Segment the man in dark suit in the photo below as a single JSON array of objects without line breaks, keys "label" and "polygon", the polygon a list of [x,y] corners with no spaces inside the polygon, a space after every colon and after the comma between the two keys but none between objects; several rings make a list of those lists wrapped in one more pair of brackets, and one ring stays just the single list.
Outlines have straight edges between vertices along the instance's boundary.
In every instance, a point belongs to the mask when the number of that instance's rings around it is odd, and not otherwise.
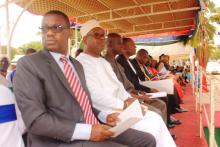
[{"label": "man in dark suit", "polygon": [[126,146],[139,147],[153,147],[156,145],[155,140],[152,135],[134,130],[129,130],[123,133],[114,139],[109,138],[114,134],[108,130],[110,127],[101,123],[96,119],[104,119],[106,124],[111,124],[114,118],[114,114],[110,114],[108,115],[103,112],[99,112],[92,107],[89,92],[87,88],[83,69],[80,63],[69,56],[68,47],[68,40],[72,35],[70,28],[68,17],[63,13],[59,11],[54,10],[46,13],[43,18],[41,30],[42,30],[42,37],[44,48],[44,50],[32,55],[25,57],[18,61],[17,71],[14,83],[14,87],[15,95],[25,123],[28,133],[28,146],[31,147],[109,147],[122,147]]},{"label": "man in dark suit", "polygon": [[148,61],[149,56],[147,50],[143,49],[142,49],[138,50],[138,51],[135,58],[130,60],[133,66],[136,71],[138,76],[141,81],[148,81],[153,79],[151,78],[155,78],[154,77],[146,67],[145,65]]},{"label": "man in dark suit", "polygon": [[136,98],[140,100],[145,102],[145,103],[148,107],[148,109],[157,113],[162,116],[163,119],[166,124],[167,120],[167,111],[166,104],[162,101],[158,99],[150,99],[149,96],[148,96],[142,92],[142,94],[138,93],[137,89],[136,91],[133,85],[127,78],[124,72],[124,70],[122,66],[116,61],[115,57],[119,54],[121,53],[122,41],[122,39],[120,35],[116,33],[111,33],[107,35],[106,46],[107,44],[107,51],[105,57],[105,58],[111,65],[118,79],[123,85],[127,92],[131,94],[131,96]]},{"label": "man in dark suit", "polygon": [[[157,90],[149,88],[149,87],[144,86],[139,83],[139,78],[137,73],[131,64],[129,57],[135,54],[136,53],[136,49],[135,44],[130,38],[123,38],[123,42],[124,46],[123,53],[118,56],[117,58],[117,62],[124,68],[125,72],[125,74],[128,79],[134,86],[136,90],[139,90],[144,91],[149,93],[152,92],[157,92]],[[125,46],[126,44],[126,48]]]},{"label": "man in dark suit", "polygon": [[[148,61],[149,56],[147,51],[144,49],[139,49],[137,53],[135,58],[134,59],[130,59],[130,61],[136,72],[138,77],[141,81],[144,81],[151,80],[153,77],[149,70],[147,69],[146,65]],[[175,84],[174,86],[174,94],[172,95],[168,95],[170,103],[171,103],[170,106],[172,109],[170,109],[171,112],[175,112],[179,110],[180,112],[184,112],[187,110],[182,109],[180,106],[181,99],[178,93]],[[156,79],[154,80],[158,80],[160,79]]]},{"label": "man in dark suit", "polygon": [[[135,65],[134,60],[132,63],[131,59],[128,58],[136,54],[136,47],[134,41],[130,38],[123,38],[123,50],[122,54],[117,57],[117,60],[118,62],[124,69],[125,74],[128,79],[134,86],[136,90],[141,91],[148,92],[146,93],[153,92],[157,92],[157,90],[144,86],[139,83],[139,81],[144,79],[145,78],[137,62]],[[170,115],[173,110],[175,103],[175,99],[172,97],[174,96],[169,96],[168,95],[169,99],[165,98],[160,98],[163,100],[167,103],[167,110],[168,114],[167,118],[168,122],[168,126],[169,128],[173,128],[175,125],[176,124],[180,124],[180,122],[179,120],[171,121],[170,119]],[[143,76],[138,76],[141,75]]]}]

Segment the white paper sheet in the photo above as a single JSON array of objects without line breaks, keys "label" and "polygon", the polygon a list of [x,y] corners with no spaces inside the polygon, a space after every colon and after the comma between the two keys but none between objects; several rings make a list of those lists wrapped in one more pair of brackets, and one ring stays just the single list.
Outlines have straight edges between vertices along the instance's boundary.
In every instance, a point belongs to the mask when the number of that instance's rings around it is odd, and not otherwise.
[{"label": "white paper sheet", "polygon": [[118,117],[120,120],[120,122],[114,127],[110,129],[114,134],[114,136],[112,137],[117,137],[119,135],[123,132],[130,128],[130,127],[136,123],[141,119],[143,118],[143,116],[141,106],[138,100],[135,100],[132,104],[127,107],[124,111],[120,113]]},{"label": "white paper sheet", "polygon": [[153,93],[145,93],[150,96],[149,98],[153,99],[153,98],[166,97],[167,95],[167,93],[165,92],[157,92]]},{"label": "white paper sheet", "polygon": [[174,88],[173,79],[163,79],[165,80],[151,81],[143,81],[139,83],[142,85],[147,86],[147,87],[156,89],[161,92],[166,92],[168,94],[174,94]]}]

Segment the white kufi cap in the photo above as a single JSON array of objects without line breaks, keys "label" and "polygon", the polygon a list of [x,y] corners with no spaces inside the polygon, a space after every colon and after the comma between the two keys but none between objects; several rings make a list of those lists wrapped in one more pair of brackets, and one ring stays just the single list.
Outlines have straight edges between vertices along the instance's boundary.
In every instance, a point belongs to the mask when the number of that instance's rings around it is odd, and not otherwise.
[{"label": "white kufi cap", "polygon": [[81,28],[80,31],[82,37],[86,36],[88,33],[89,32],[94,28],[98,27],[102,27],[100,26],[98,21],[93,19],[94,20],[90,20],[84,23]]}]

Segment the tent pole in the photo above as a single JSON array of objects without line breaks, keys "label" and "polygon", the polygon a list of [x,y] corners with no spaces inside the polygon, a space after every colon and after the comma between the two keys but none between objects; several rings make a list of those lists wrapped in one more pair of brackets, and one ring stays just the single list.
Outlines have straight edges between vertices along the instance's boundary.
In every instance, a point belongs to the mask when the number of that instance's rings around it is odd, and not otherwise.
[{"label": "tent pole", "polygon": [[203,111],[202,104],[202,88],[203,90],[202,79],[203,75],[202,72],[203,68],[202,70],[202,65],[201,67],[199,63],[198,65],[199,71],[198,70],[199,74],[198,76],[199,80],[199,98],[200,112],[200,139],[202,136],[202,128],[203,130],[202,123],[202,115]]},{"label": "tent pole", "polygon": [[33,2],[35,0],[32,0],[28,2],[25,6],[22,11],[19,15],[15,22],[15,24],[13,25],[11,33],[9,37],[9,45],[11,45],[11,41],[12,41],[13,34],[18,23],[21,17],[24,13],[30,6]]},{"label": "tent pole", "polygon": [[6,20],[6,31],[7,45],[7,56],[10,61],[10,50],[9,35],[10,31],[9,20],[9,11],[8,7],[9,1],[7,0],[5,0],[5,6],[6,18],[5,16]]},{"label": "tent pole", "polygon": [[78,43],[78,18],[76,18],[75,24],[76,22],[75,29],[75,36],[76,50],[75,51],[79,48]]},{"label": "tent pole", "polygon": [[210,116],[209,132],[210,136],[209,134],[209,145],[210,147],[214,147],[215,145],[215,123],[214,125],[215,119],[215,100],[214,95],[215,91],[214,93],[215,89],[215,80],[213,77],[211,80],[211,91],[210,106],[211,104],[210,110],[210,114],[211,118]]}]

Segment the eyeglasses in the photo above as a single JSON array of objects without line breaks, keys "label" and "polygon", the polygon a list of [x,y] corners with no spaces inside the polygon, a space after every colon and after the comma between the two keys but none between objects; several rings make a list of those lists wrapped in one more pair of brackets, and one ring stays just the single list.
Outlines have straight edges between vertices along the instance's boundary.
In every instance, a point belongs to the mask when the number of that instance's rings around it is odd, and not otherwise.
[{"label": "eyeglasses", "polygon": [[101,34],[99,33],[95,33],[93,34],[89,34],[86,36],[92,36],[96,39],[105,39],[106,38],[106,34],[105,33]]},{"label": "eyeglasses", "polygon": [[70,29],[65,26],[61,25],[55,25],[53,26],[43,26],[38,28],[43,32],[41,33],[46,33],[50,30],[54,33],[60,33],[65,29]]}]

